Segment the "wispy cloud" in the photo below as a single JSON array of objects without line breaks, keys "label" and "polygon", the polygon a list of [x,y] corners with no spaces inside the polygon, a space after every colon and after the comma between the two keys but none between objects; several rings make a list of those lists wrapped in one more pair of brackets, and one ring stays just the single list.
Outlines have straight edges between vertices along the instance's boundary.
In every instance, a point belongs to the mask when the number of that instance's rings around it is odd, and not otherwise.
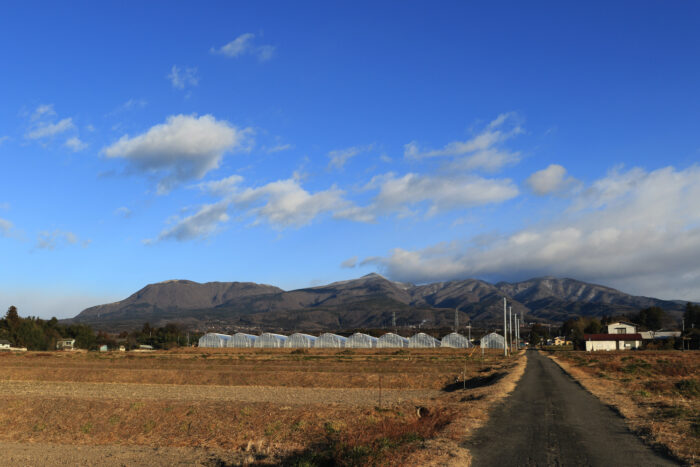
[{"label": "wispy cloud", "polygon": [[367,184],[366,189],[378,189],[378,192],[369,205],[362,207],[355,206],[336,213],[336,217],[366,222],[374,221],[378,216],[396,214],[403,216],[413,215],[423,212],[428,216],[451,210],[460,210],[488,204],[497,204],[516,197],[519,193],[518,189],[510,179],[490,179],[470,174],[465,175],[457,174],[448,176],[411,173],[401,176],[391,173],[375,177]]},{"label": "wispy cloud", "polygon": [[103,149],[103,153],[110,158],[121,158],[126,160],[134,170],[154,175],[158,178],[158,192],[162,194],[168,192],[175,186],[185,181],[202,178],[205,174],[218,167],[225,153],[236,149],[240,149],[250,142],[251,128],[240,129],[222,120],[218,120],[209,114],[199,117],[195,115],[177,115],[168,117],[165,123],[154,126],[144,133],[133,137],[125,135],[113,144]]},{"label": "wispy cloud", "polygon": [[210,50],[211,53],[224,55],[231,58],[235,58],[247,55],[253,55],[261,62],[270,60],[273,56],[277,47],[270,45],[258,45],[254,44],[255,34],[251,33],[244,33],[228,43],[218,48],[212,47]]},{"label": "wispy cloud", "polygon": [[[39,232],[36,247],[39,249],[54,250],[63,246],[72,245],[79,243],[77,235],[69,231],[55,230],[53,231],[43,231]],[[83,247],[87,247],[91,242],[91,240],[85,240],[81,242]]]},{"label": "wispy cloud", "polygon": [[341,268],[355,268],[357,264],[358,260],[358,256],[354,256],[345,260],[341,263]]},{"label": "wispy cloud", "polygon": [[47,104],[49,105],[43,104],[45,105],[39,105],[35,110],[30,117],[31,121],[35,121],[43,117],[52,116],[56,115],[53,104]]},{"label": "wispy cloud", "polygon": [[287,143],[289,144],[280,144],[267,148],[266,151],[269,154],[285,151],[292,149],[293,149],[294,145]]},{"label": "wispy cloud", "polygon": [[184,90],[186,87],[197,86],[199,82],[198,72],[196,67],[188,67],[183,69],[175,65],[173,65],[170,72],[167,76],[173,87],[180,90]]},{"label": "wispy cloud", "polygon": [[72,137],[68,139],[67,139],[65,143],[64,142],[65,146],[72,150],[72,151],[77,152],[81,151],[87,148],[88,144],[84,142],[77,137]]},{"label": "wispy cloud", "polygon": [[55,123],[43,123],[35,127],[26,134],[26,138],[35,140],[47,138],[75,129],[75,127],[72,118],[65,118]]},{"label": "wispy cloud", "polygon": [[213,204],[203,205],[195,214],[181,219],[175,217],[175,225],[162,231],[156,240],[145,240],[144,243],[149,244],[168,239],[172,239],[180,241],[185,241],[200,238],[205,238],[215,232],[219,225],[229,220],[227,212],[228,208],[228,203],[224,201]]},{"label": "wispy cloud", "polygon": [[523,132],[522,128],[517,122],[517,116],[513,113],[503,113],[492,121],[479,133],[467,141],[454,141],[447,144],[442,149],[422,149],[416,141],[412,141],[404,146],[404,157],[408,159],[419,159],[441,157],[450,157],[454,159],[451,165],[451,169],[470,170],[476,170],[480,169],[492,171],[498,170],[507,165],[515,163],[519,160],[520,156],[518,152],[514,152],[498,147],[503,142]]},{"label": "wispy cloud", "polygon": [[7,141],[11,140],[10,139],[10,137],[6,135],[4,136],[0,136],[0,146]]},{"label": "wispy cloud", "polygon": [[0,218],[0,236],[5,237],[9,237],[10,233],[13,228],[13,223],[5,219]]},{"label": "wispy cloud", "polygon": [[372,144],[367,146],[356,146],[343,149],[333,150],[328,153],[328,157],[330,158],[329,167],[331,167],[339,170],[342,169],[348,160],[363,152],[369,151],[373,148]]},{"label": "wispy cloud", "polygon": [[129,218],[133,215],[132,210],[127,207],[123,206],[118,208],[114,211],[115,216],[116,215],[125,218]]}]

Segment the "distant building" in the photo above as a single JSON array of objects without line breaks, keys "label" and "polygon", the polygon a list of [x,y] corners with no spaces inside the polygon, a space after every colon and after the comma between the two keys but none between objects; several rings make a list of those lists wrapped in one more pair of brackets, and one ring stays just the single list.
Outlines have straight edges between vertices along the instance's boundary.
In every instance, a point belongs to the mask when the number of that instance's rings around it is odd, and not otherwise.
[{"label": "distant building", "polygon": [[642,342],[642,338],[641,334],[620,332],[620,333],[610,334],[585,334],[584,338],[586,346],[586,351],[595,351],[628,350],[641,348]]},{"label": "distant building", "polygon": [[672,338],[681,338],[681,331],[665,331],[661,330],[659,331],[652,331],[640,332],[642,339],[647,340],[664,340]]},{"label": "distant building", "polygon": [[637,326],[631,323],[625,322],[616,322],[610,324],[607,326],[608,330],[608,334],[633,334],[637,332]]},{"label": "distant building", "polygon": [[8,340],[0,339],[0,350],[9,350],[11,346],[11,344]]},{"label": "distant building", "polygon": [[75,348],[75,339],[58,339],[56,342],[56,349],[59,350],[74,350]]},{"label": "distant building", "polygon": [[108,347],[107,345],[103,345],[99,347],[99,351],[102,352],[106,352],[108,351]]},{"label": "distant building", "polygon": [[553,341],[553,345],[558,346],[571,345],[573,341],[568,340],[567,341],[565,337],[560,336],[556,337],[555,337]]},{"label": "distant building", "polygon": [[120,345],[118,350],[121,352],[125,352],[126,350],[125,346],[124,345]]}]

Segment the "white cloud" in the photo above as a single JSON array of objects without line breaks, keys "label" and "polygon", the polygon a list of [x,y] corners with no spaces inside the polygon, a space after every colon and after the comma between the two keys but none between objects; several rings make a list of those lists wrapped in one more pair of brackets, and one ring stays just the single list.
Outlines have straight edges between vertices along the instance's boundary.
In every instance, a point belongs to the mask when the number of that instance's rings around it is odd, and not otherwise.
[{"label": "white cloud", "polygon": [[[265,222],[276,229],[298,228],[310,223],[317,217],[323,214],[349,208],[352,204],[342,198],[344,192],[334,187],[314,193],[310,193],[302,187],[299,180],[294,178],[272,182],[256,188],[242,188],[243,177],[233,175],[224,179],[202,183],[195,185],[213,196],[218,196],[222,198],[219,202],[202,206],[196,214],[182,219],[176,217],[174,226],[161,232],[157,241],[165,239],[189,240],[208,236],[215,232],[219,225],[229,221],[228,210],[242,211],[243,215],[255,218],[251,225],[258,225]],[[145,243],[155,243],[152,239]]]},{"label": "white cloud", "polygon": [[56,114],[52,103],[49,105],[39,105],[32,114],[30,118],[33,122],[43,117],[50,116],[55,116]]},{"label": "white cloud", "polygon": [[117,115],[123,112],[127,112],[133,110],[145,108],[149,103],[144,99],[131,98],[126,101],[107,114],[105,116],[112,116]]},{"label": "white cloud", "polygon": [[341,268],[355,268],[357,264],[358,260],[358,259],[357,255],[353,257],[349,258],[342,262],[341,264]]},{"label": "white cloud", "polygon": [[132,210],[125,206],[123,206],[118,208],[114,211],[115,216],[116,215],[125,218],[130,218],[133,214]]},{"label": "white cloud", "polygon": [[526,182],[534,193],[541,196],[552,194],[563,194],[579,184],[575,178],[566,176],[567,172],[563,166],[556,164],[551,164],[545,169],[535,172],[528,178]]},{"label": "white cloud", "polygon": [[159,176],[158,193],[166,193],[183,181],[201,178],[210,171],[218,167],[222,158],[225,153],[241,147],[248,142],[252,130],[236,128],[225,121],[217,120],[211,115],[198,116],[177,115],[168,117],[165,123],[153,126],[146,132],[131,138],[126,134],[116,142],[102,151],[109,158],[125,158],[134,169]]},{"label": "white cloud", "polygon": [[504,113],[488,124],[484,130],[469,140],[450,142],[441,149],[421,149],[416,141],[412,141],[404,146],[404,157],[410,159],[419,159],[449,156],[455,158],[450,168],[465,170],[474,170],[481,169],[493,171],[517,162],[520,157],[519,153],[497,148],[499,144],[523,132],[521,127],[516,121],[516,115],[512,113]]},{"label": "white cloud", "polygon": [[337,169],[342,169],[348,160],[353,157],[363,152],[371,150],[372,145],[367,146],[356,146],[343,149],[335,150],[329,152],[328,157],[330,158],[329,167],[333,167]]},{"label": "white cloud", "polygon": [[694,166],[682,171],[669,167],[649,172],[637,168],[624,172],[616,170],[594,183],[573,201],[569,210],[550,222],[496,238],[478,245],[469,242],[445,244],[414,251],[396,248],[386,257],[365,259],[366,263],[378,264],[392,279],[419,282],[474,277],[501,279],[519,279],[550,274],[603,283],[633,293],[655,296],[662,298],[694,299],[700,296],[700,205],[700,167]]},{"label": "white cloud", "polygon": [[371,204],[365,207],[351,207],[336,213],[336,217],[360,221],[372,221],[379,215],[387,215],[397,212],[401,215],[411,215],[416,213],[413,209],[422,210],[422,204],[427,205],[427,216],[454,209],[465,209],[488,204],[504,202],[518,195],[518,189],[510,179],[489,179],[474,175],[438,176],[409,173],[401,177],[390,173],[385,175],[376,177],[367,185],[367,189],[379,188],[379,192],[374,198]]},{"label": "white cloud", "polygon": [[43,231],[39,232],[37,241],[36,248],[42,249],[53,250],[59,247],[76,244],[78,242],[78,238],[74,233],[67,231],[55,230],[53,231]]},{"label": "white cloud", "polygon": [[266,153],[270,154],[284,151],[292,149],[294,146],[291,144],[279,144],[266,149]]},{"label": "white cloud", "polygon": [[273,45],[256,45],[252,43],[255,37],[254,33],[244,33],[218,49],[213,47],[210,50],[211,53],[224,55],[231,58],[236,58],[245,55],[252,55],[257,57],[260,62],[266,61],[272,58],[276,49]]},{"label": "white cloud", "polygon": [[[215,232],[219,224],[229,221],[229,217],[227,213],[228,204],[225,200],[214,204],[210,204],[202,206],[197,213],[182,219],[177,219],[174,226],[161,232],[157,240],[174,239],[174,240],[183,241],[206,237]],[[151,240],[146,240],[146,245],[154,242]]]},{"label": "white cloud", "polygon": [[182,90],[187,86],[197,86],[199,79],[197,69],[196,67],[190,67],[182,69],[175,65],[173,65],[170,72],[167,76],[174,88]]},{"label": "white cloud", "polygon": [[245,210],[256,217],[255,225],[264,220],[275,228],[300,227],[308,224],[319,215],[347,207],[350,203],[341,198],[344,192],[334,187],[311,194],[302,187],[298,179],[288,179],[269,183],[257,188],[248,188],[234,194],[230,199],[236,208]]},{"label": "white cloud", "polygon": [[82,141],[77,137],[72,137],[68,139],[67,139],[64,145],[75,152],[78,152],[83,150],[87,148],[88,144]]},{"label": "white cloud", "polygon": [[13,229],[13,225],[10,221],[0,218],[0,237],[7,237],[9,236],[12,229]]},{"label": "white cloud", "polygon": [[76,128],[71,118],[65,118],[55,123],[44,123],[40,124],[27,133],[26,137],[30,139],[41,139],[51,137]]},{"label": "white cloud", "polygon": [[220,180],[205,182],[199,184],[196,186],[214,196],[224,197],[235,192],[243,181],[243,177],[236,175],[232,175],[228,177]]}]

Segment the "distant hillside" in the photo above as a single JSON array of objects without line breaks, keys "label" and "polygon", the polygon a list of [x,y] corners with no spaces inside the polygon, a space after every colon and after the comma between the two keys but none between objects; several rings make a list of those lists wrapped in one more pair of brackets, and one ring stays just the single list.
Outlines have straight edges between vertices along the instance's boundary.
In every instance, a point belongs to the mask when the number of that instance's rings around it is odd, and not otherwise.
[{"label": "distant hillside", "polygon": [[561,322],[572,316],[600,316],[630,313],[649,306],[659,306],[677,318],[683,310],[683,303],[629,295],[608,287],[575,280],[544,277],[513,283],[502,282],[495,284],[473,279],[428,284],[419,286],[391,281],[377,274],[370,274],[357,279],[337,282],[322,286],[286,291],[270,285],[236,282],[212,282],[202,284],[184,280],[174,280],[149,285],[122,301],[88,308],[69,321],[84,322],[102,329],[115,329],[137,326],[147,321],[156,325],[171,321],[178,321],[199,329],[214,327],[259,328],[290,331],[389,327],[395,311],[398,326],[424,324],[430,326],[451,326],[454,320],[454,308],[458,309],[462,322],[499,323],[502,318],[504,296],[517,314],[524,314],[526,320]]}]

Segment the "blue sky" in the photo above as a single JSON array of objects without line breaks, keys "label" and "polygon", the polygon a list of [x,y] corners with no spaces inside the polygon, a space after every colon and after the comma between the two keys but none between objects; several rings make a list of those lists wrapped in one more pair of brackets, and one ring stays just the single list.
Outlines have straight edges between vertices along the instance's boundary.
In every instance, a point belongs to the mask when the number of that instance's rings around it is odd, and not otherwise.
[{"label": "blue sky", "polygon": [[23,315],[70,317],[90,305],[121,299],[149,283],[178,278],[200,281],[255,281],[292,289],[379,272],[392,279],[419,283],[473,277],[494,281],[556,275],[603,283],[631,293],[678,299],[700,299],[700,6],[695,2],[481,2],[191,2],[73,2],[69,4],[24,2],[3,6],[0,16],[0,266],[0,306],[17,305]]}]

